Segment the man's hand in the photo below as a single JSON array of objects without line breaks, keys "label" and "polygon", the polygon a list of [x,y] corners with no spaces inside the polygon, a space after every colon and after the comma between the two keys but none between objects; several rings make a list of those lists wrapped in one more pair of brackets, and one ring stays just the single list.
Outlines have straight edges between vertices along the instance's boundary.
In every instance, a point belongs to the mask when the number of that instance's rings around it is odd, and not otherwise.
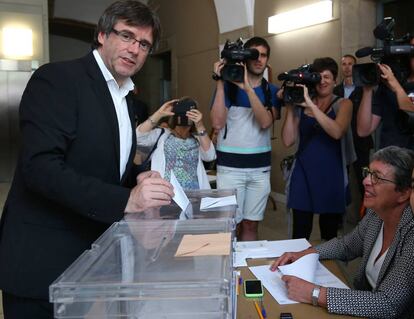
[{"label": "man's hand", "polygon": [[171,200],[174,195],[173,190],[173,186],[168,182],[161,178],[158,172],[149,171],[140,174],[137,178],[137,185],[131,190],[129,199],[124,213],[130,213],[141,212],[147,209],[171,204]]},{"label": "man's hand", "polygon": [[381,78],[385,80],[385,82],[390,89],[394,92],[396,92],[401,86],[393,73],[392,68],[385,64],[378,64],[379,69],[380,67],[381,73]]},{"label": "man's hand", "polygon": [[243,66],[244,68],[244,81],[242,82],[231,82],[233,83],[241,89],[247,92],[249,90],[253,90],[253,89],[249,81],[247,67],[245,63],[236,63]]},{"label": "man's hand", "polygon": [[213,70],[214,74],[215,74],[219,77],[221,77],[221,72],[224,65],[224,61],[220,60],[220,61],[215,62],[213,66]]}]

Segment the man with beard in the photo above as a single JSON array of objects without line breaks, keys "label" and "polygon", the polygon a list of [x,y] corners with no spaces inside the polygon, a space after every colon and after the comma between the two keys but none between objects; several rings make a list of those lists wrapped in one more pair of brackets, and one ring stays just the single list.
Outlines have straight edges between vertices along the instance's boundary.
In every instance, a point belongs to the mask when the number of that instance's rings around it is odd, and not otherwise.
[{"label": "man with beard", "polygon": [[219,61],[214,64],[215,79],[217,83],[216,90],[211,110],[212,126],[219,131],[217,142],[217,185],[218,189],[229,188],[237,188],[237,199],[238,205],[237,216],[239,240],[257,240],[258,221],[263,220],[265,207],[270,190],[271,153],[270,128],[279,114],[279,106],[276,96],[278,88],[265,80],[263,76],[270,56],[270,48],[265,39],[258,37],[253,37],[244,44],[244,48],[255,48],[259,53],[257,60],[247,60],[245,64],[244,82],[224,82],[220,77],[225,61]]}]

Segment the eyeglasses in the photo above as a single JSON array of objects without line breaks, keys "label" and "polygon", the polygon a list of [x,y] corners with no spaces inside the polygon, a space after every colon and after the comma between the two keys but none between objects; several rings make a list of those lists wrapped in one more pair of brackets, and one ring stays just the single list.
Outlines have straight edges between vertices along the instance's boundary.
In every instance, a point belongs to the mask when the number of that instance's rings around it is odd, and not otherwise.
[{"label": "eyeglasses", "polygon": [[379,181],[383,181],[388,182],[395,184],[396,184],[396,182],[391,180],[380,177],[379,177],[377,173],[372,171],[367,167],[363,167],[362,170],[362,174],[365,179],[369,174],[371,181],[371,183],[374,185],[379,183]]},{"label": "eyeglasses", "polygon": [[122,41],[134,45],[132,44],[138,43],[139,47],[143,52],[150,53],[152,50],[152,46],[150,43],[145,40],[140,40],[136,39],[132,33],[128,31],[119,31],[112,28],[111,32],[112,32],[119,37]]}]

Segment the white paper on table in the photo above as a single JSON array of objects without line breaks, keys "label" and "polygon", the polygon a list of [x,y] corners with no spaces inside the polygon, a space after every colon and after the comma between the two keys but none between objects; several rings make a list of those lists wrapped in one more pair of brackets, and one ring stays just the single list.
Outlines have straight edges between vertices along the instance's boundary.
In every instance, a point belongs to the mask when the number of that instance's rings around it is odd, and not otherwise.
[{"label": "white paper on table", "polygon": [[270,265],[265,265],[261,266],[249,267],[249,268],[256,277],[257,279],[261,280],[262,284],[279,304],[287,304],[298,303],[289,299],[287,295],[287,291],[284,283],[281,279],[279,274],[276,270],[275,272],[270,271]]},{"label": "white paper on table", "polygon": [[285,252],[295,252],[304,250],[311,246],[309,242],[305,239],[291,239],[293,240],[263,241],[245,241],[236,243],[234,264],[232,265],[235,267],[246,266],[246,262],[241,260],[243,258],[265,258],[278,257]]},{"label": "white paper on table", "polygon": [[248,257],[248,253],[242,252],[235,252],[234,254],[233,267],[239,267],[248,266],[246,260]]},{"label": "white paper on table", "polygon": [[267,248],[270,253],[266,258],[273,257],[278,257],[282,255],[283,253],[288,252],[298,252],[306,249],[310,247],[312,245],[304,238],[299,239],[282,240],[274,241],[269,241],[265,244]]},{"label": "white paper on table", "polygon": [[311,253],[304,256],[292,263],[277,267],[281,271],[283,275],[288,275],[295,276],[310,282],[314,282],[314,278],[316,271],[317,266],[319,259],[319,254],[315,253]]},{"label": "white paper on table", "polygon": [[215,198],[211,197],[206,197],[201,199],[200,208],[200,210],[208,209],[213,208],[226,206],[231,205],[237,205],[236,196],[234,195],[230,195],[232,196],[219,197]]},{"label": "white paper on table", "polygon": [[[270,271],[269,265],[263,265],[265,266],[248,267],[259,280],[261,280],[263,285],[275,299],[280,304],[292,304],[297,302],[289,299],[287,295],[287,290],[284,283],[281,279],[279,273]],[[325,287],[348,288],[347,286],[318,261],[317,260],[312,282]],[[303,272],[305,272],[307,267],[311,267],[311,265],[301,265],[303,266],[296,269],[300,273],[293,274],[298,277],[303,278]],[[285,274],[281,268],[285,266],[280,266],[279,269]],[[306,255],[295,262],[296,263]],[[312,259],[310,259],[311,263]]]},{"label": "white paper on table", "polygon": [[190,206],[190,202],[183,189],[172,170],[171,169],[170,176],[170,182],[173,186],[174,190],[174,195],[173,199],[184,212],[189,204]]}]

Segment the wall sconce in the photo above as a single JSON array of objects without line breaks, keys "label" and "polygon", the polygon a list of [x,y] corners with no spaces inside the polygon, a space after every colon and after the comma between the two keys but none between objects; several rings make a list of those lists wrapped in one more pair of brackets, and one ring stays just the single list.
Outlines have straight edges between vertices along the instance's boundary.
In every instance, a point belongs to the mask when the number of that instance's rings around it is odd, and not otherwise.
[{"label": "wall sconce", "polygon": [[325,0],[327,1],[320,1],[314,4],[308,5],[300,8],[275,15],[268,18],[268,33],[273,33],[277,34],[325,22],[332,20],[333,14],[332,1]]},{"label": "wall sconce", "polygon": [[33,34],[31,29],[27,28],[7,27],[2,28],[2,36],[3,42],[2,49],[4,56],[10,59],[28,58],[33,56]]}]

